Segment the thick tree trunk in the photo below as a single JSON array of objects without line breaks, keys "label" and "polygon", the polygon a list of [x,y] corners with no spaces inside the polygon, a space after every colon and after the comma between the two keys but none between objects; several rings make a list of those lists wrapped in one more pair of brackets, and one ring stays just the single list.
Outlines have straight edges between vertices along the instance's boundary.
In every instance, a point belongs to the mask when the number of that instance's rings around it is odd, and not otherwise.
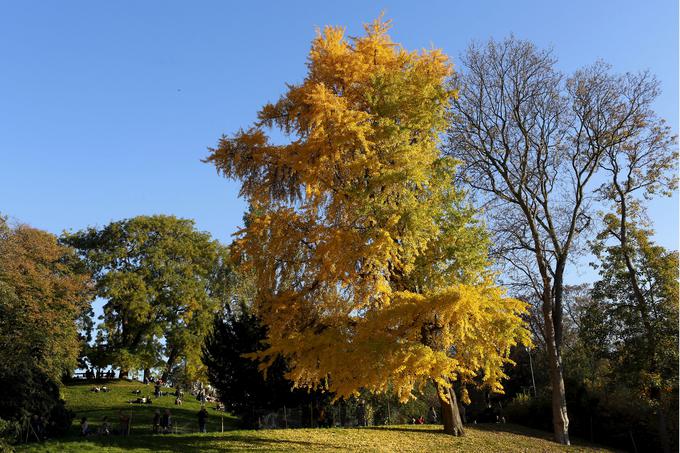
[{"label": "thick tree trunk", "polygon": [[143,371],[143,381],[147,383],[150,376],[150,369],[146,368]]},{"label": "thick tree trunk", "polygon": [[561,358],[561,356],[556,344],[554,326],[552,316],[552,302],[548,294],[543,302],[543,306],[545,337],[547,348],[547,357],[549,365],[552,395],[552,408],[554,437],[556,442],[566,445],[570,445],[568,430],[569,422],[568,416]]},{"label": "thick tree trunk", "polygon": [[176,348],[172,348],[168,356],[165,369],[162,374],[161,378],[163,381],[167,381],[169,375],[172,370],[172,366],[173,367],[178,356],[178,353]]},{"label": "thick tree trunk", "polygon": [[341,427],[345,427],[347,423],[347,416],[346,403],[343,399],[340,403],[340,423]]},{"label": "thick tree trunk", "polygon": [[[442,417],[442,422],[444,426],[444,433],[455,436],[464,436],[464,429],[459,410],[455,392],[452,387],[447,389],[444,389],[438,386],[438,396],[441,407]],[[442,397],[442,393],[449,398],[446,399]]]},{"label": "thick tree trunk", "polygon": [[129,377],[129,370],[122,368],[120,368],[119,375],[119,379],[128,379]]}]

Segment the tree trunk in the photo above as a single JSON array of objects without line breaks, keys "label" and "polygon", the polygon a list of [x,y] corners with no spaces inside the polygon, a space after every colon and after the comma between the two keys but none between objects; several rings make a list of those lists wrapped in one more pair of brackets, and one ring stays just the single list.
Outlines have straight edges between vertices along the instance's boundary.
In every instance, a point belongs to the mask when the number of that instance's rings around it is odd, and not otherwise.
[{"label": "tree trunk", "polygon": [[122,368],[120,368],[118,379],[128,379],[129,377],[129,370]]},{"label": "tree trunk", "polygon": [[664,453],[670,453],[670,443],[667,429],[666,416],[665,418],[664,408],[660,400],[657,409],[659,436],[662,449]]},{"label": "tree trunk", "polygon": [[346,403],[344,399],[340,401],[340,423],[341,427],[345,427],[347,423],[347,414]]},{"label": "tree trunk", "polygon": [[[464,431],[463,424],[461,419],[456,397],[455,392],[451,386],[449,389],[441,388],[438,384],[437,393],[441,407],[442,417],[442,422],[444,426],[444,433],[455,436],[464,436]],[[442,393],[449,398],[446,399],[442,397]]]},{"label": "tree trunk", "polygon": [[150,376],[150,370],[149,368],[145,368],[143,371],[143,381],[147,383]]},{"label": "tree trunk", "polygon": [[178,356],[178,352],[176,348],[171,348],[171,349],[166,362],[166,366],[165,369],[162,374],[161,378],[163,381],[167,381],[169,375],[172,370],[172,366],[173,367]]},{"label": "tree trunk", "polygon": [[568,416],[561,358],[559,351],[556,345],[554,326],[552,316],[552,303],[549,292],[544,299],[543,306],[545,337],[547,348],[547,357],[549,365],[552,395],[552,408],[554,435],[555,441],[561,444],[570,445],[568,430],[569,422]]},{"label": "tree trunk", "polygon": [[[627,237],[627,203],[625,195],[618,184],[615,179],[615,186],[619,194],[620,206],[620,224],[619,239],[629,279],[636,301],[636,305],[645,329],[646,345],[647,353],[649,360],[649,373],[657,373],[656,349],[657,345],[655,339],[655,332],[649,318],[649,309],[648,302],[640,286],[638,279],[638,273],[631,255]],[[657,427],[659,431],[659,438],[664,453],[670,453],[670,447],[665,416],[661,399],[661,389],[656,385],[652,385],[650,392],[651,399],[657,402]]]}]

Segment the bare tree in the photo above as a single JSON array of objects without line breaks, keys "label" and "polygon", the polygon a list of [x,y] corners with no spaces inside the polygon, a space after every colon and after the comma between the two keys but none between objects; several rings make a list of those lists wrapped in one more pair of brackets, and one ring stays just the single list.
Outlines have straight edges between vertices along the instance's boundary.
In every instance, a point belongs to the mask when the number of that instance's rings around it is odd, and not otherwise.
[{"label": "bare tree", "polygon": [[453,106],[453,120],[449,131],[448,152],[462,162],[461,175],[485,205],[489,224],[495,236],[496,252],[513,272],[513,281],[527,287],[540,302],[542,317],[542,338],[545,342],[551,381],[554,436],[557,442],[569,444],[567,409],[561,356],[564,276],[567,265],[585,246],[586,233],[591,227],[590,207],[595,198],[592,186],[605,155],[615,151],[647,105],[648,93],[644,84],[625,90],[610,82],[607,65],[599,62],[567,78],[555,68],[556,60],[549,51],[537,49],[532,43],[510,37],[501,42],[491,40],[485,45],[472,44],[462,59],[463,69],[453,82],[460,93]]},{"label": "bare tree", "polygon": [[[603,84],[609,85],[611,91],[619,96],[619,104],[624,105],[631,99],[639,99],[640,106],[628,128],[622,131],[614,146],[600,145],[607,149],[600,164],[605,176],[605,181],[598,190],[598,194],[609,209],[603,219],[604,226],[593,246],[596,255],[607,260],[610,267],[618,267],[625,272],[625,280],[630,290],[632,306],[638,315],[645,333],[645,369],[651,375],[657,375],[670,381],[677,381],[677,373],[663,373],[663,349],[658,340],[664,331],[659,321],[668,319],[668,311],[656,309],[661,305],[677,306],[677,299],[664,301],[664,291],[660,291],[656,280],[644,277],[648,269],[642,269],[640,256],[655,254],[657,250],[648,239],[652,232],[647,227],[645,200],[659,195],[670,196],[677,187],[677,139],[663,120],[658,118],[650,106],[659,93],[659,82],[647,72],[637,74],[627,74],[616,77],[602,73]],[[670,447],[662,401],[662,385],[655,381],[649,388],[649,398],[654,401],[658,418],[658,428],[663,452],[670,452]],[[670,369],[677,370],[677,363]],[[671,325],[678,326],[676,320]],[[590,133],[599,139],[596,133]],[[677,313],[677,308],[671,311]]]}]

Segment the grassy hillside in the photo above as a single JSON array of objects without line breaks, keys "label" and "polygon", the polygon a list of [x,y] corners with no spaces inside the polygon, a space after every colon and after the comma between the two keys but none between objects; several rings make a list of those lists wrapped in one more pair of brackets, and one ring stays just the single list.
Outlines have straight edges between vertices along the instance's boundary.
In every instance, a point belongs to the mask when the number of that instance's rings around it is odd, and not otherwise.
[{"label": "grassy hillside", "polygon": [[[64,396],[69,406],[77,415],[72,436],[61,440],[23,446],[17,450],[24,452],[178,452],[266,451],[308,452],[312,451],[431,452],[515,452],[610,451],[582,444],[570,447],[563,447],[551,442],[549,434],[513,425],[481,425],[469,426],[465,437],[458,438],[442,435],[440,426],[419,425],[355,428],[269,430],[234,430],[236,419],[211,408],[207,434],[197,434],[197,413],[201,404],[187,396],[182,407],[174,406],[174,396],[165,396],[154,400],[152,405],[131,404],[126,401],[138,397],[131,392],[135,389],[142,389],[142,395],[153,394],[153,387],[137,383],[120,382],[109,385],[111,393],[90,393],[91,384],[78,384],[65,387]],[[132,435],[128,437],[112,436],[93,436],[83,439],[77,435],[80,417],[85,416],[96,429],[105,414],[116,425],[119,409],[132,414]],[[182,434],[162,435],[150,435],[153,410],[169,408]],[[222,424],[223,415],[225,432],[221,434]]]},{"label": "grassy hillside", "polygon": [[[111,381],[105,384],[111,391],[104,393],[96,393],[89,390],[94,386],[90,383],[81,383],[65,386],[63,396],[67,403],[68,408],[76,413],[76,417],[73,422],[73,433],[78,434],[81,417],[87,417],[91,428],[97,429],[100,425],[104,416],[108,416],[109,422],[115,430],[118,426],[118,417],[121,410],[126,414],[131,415],[131,434],[146,434],[151,432],[154,412],[157,408],[162,412],[166,409],[170,409],[172,416],[173,424],[179,433],[192,433],[198,431],[198,421],[197,414],[201,405],[192,395],[186,393],[181,406],[174,405],[175,397],[171,394],[156,398],[152,395],[155,387],[151,384],[147,385],[134,381]],[[207,428],[209,432],[222,430],[222,421],[225,429],[233,429],[237,420],[232,416],[214,409],[215,404],[208,403],[206,407],[209,413]],[[140,396],[150,396],[153,404],[140,404],[127,402]],[[163,388],[163,392],[173,393],[175,389]],[[133,394],[133,390],[141,390],[140,395]]]}]

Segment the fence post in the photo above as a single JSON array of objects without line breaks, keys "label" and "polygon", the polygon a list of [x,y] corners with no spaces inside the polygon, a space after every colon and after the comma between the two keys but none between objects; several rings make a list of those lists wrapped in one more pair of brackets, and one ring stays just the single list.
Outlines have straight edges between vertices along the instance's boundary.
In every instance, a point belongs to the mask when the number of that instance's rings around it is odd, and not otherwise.
[{"label": "fence post", "polygon": [[283,408],[284,412],[284,420],[285,428],[288,429],[287,416],[286,406],[284,404]]},{"label": "fence post", "polygon": [[633,436],[632,430],[629,430],[628,432],[633,445],[633,447],[634,453],[638,453],[637,447]]}]

